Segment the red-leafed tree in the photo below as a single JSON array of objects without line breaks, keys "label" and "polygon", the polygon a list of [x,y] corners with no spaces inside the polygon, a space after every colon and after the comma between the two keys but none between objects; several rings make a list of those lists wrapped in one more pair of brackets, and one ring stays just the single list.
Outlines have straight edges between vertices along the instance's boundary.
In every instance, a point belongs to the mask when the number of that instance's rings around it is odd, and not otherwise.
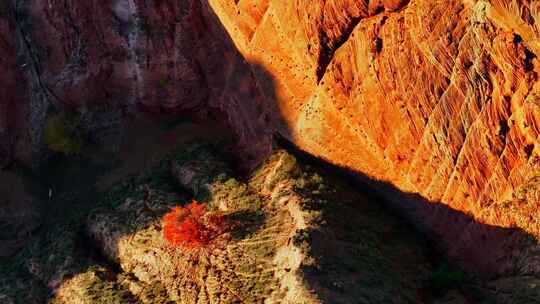
[{"label": "red-leafed tree", "polygon": [[207,245],[216,237],[224,232],[226,228],[226,222],[223,216],[218,214],[212,214],[207,211],[205,206],[194,200],[184,208],[179,206],[175,207],[163,217],[163,233],[164,237],[171,245],[183,247],[189,249],[199,248]]}]

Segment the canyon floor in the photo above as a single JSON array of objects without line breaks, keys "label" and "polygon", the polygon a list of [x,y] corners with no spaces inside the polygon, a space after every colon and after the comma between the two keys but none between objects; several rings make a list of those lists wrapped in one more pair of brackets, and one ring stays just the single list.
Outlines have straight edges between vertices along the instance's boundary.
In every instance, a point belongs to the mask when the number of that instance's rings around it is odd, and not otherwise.
[{"label": "canyon floor", "polygon": [[[2,175],[9,182],[9,198],[20,222],[7,221],[2,237],[7,240],[0,266],[0,303],[287,303],[533,303],[539,299],[534,287],[522,291],[510,280],[492,285],[462,271],[448,262],[419,234],[370,195],[369,190],[352,183],[345,177],[296,152],[276,147],[272,155],[257,168],[248,172],[237,170],[237,159],[228,128],[217,122],[168,121],[158,123],[148,119],[130,121],[122,143],[114,147],[90,149],[78,157],[54,157],[35,170],[14,166]],[[236,226],[217,238],[206,248],[187,250],[169,245],[162,237],[162,218],[172,207],[185,204],[194,198],[223,213]]]}]

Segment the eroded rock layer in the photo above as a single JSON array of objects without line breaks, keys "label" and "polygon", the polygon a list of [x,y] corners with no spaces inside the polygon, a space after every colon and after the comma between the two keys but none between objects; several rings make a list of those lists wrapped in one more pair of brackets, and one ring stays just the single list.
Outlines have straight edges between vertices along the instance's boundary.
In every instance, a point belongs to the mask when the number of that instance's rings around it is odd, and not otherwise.
[{"label": "eroded rock layer", "polygon": [[[43,130],[52,111],[76,111],[87,113],[105,108],[130,114],[142,111],[167,116],[188,113],[206,114],[209,104],[214,108],[226,109],[230,117],[245,127],[237,129],[243,143],[258,137],[265,143],[261,149],[268,153],[269,143],[266,135],[271,133],[260,123],[265,117],[257,103],[263,101],[247,63],[235,48],[227,33],[205,1],[160,1],[108,0],[79,2],[53,1],[8,1],[2,4],[0,23],[2,66],[6,72],[0,80],[0,85],[8,94],[2,97],[0,109],[0,140],[3,158],[14,158],[28,162],[37,159],[44,147]],[[12,125],[19,124],[20,136],[14,128],[7,131],[8,115]],[[21,151],[13,151],[15,144],[21,145]],[[253,149],[253,153],[260,154],[261,150]]]},{"label": "eroded rock layer", "polygon": [[[526,214],[509,210],[526,208],[516,200],[518,189],[538,174],[538,154],[539,108],[537,104],[539,61],[538,4],[526,1],[340,1],[235,1],[215,0],[209,2],[243,55],[250,61],[264,67],[273,80],[270,86],[266,77],[255,73],[257,81],[278,106],[273,109],[279,132],[302,149],[342,167],[365,174],[373,185],[381,187],[388,198],[422,224],[427,232],[442,236],[450,255],[461,257],[466,264],[486,272],[538,272],[535,259],[539,248],[533,246],[527,257],[518,252],[523,238],[527,233],[539,237],[538,199],[528,200]],[[400,191],[388,191],[388,185],[397,187]],[[538,186],[528,183],[530,192]]]},{"label": "eroded rock layer", "polygon": [[27,160],[42,148],[42,129],[50,108],[70,108],[106,104],[130,112],[137,108],[156,113],[190,113],[211,107],[223,111],[252,159],[269,151],[272,134],[280,134],[305,151],[361,175],[430,234],[438,237],[449,255],[463,260],[463,264],[487,274],[539,274],[538,243],[530,238],[540,236],[540,220],[537,197],[539,110],[538,96],[539,6],[535,1],[469,0],[433,1],[429,0],[325,1],[224,0],[156,1],[130,0],[84,1],[10,1],[0,4],[1,66],[0,87],[7,92],[0,101],[0,147],[4,154]]}]

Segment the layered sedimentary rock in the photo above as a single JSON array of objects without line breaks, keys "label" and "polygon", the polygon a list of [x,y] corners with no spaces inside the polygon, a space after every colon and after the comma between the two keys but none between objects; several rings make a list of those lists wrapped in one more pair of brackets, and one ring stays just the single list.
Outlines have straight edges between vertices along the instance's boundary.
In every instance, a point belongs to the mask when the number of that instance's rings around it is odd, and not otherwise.
[{"label": "layered sedimentary rock", "polygon": [[[264,67],[272,79],[271,87],[266,76],[255,73],[256,80],[277,105],[273,114],[279,132],[302,149],[338,165],[367,176],[370,183],[383,189],[387,198],[422,224],[429,233],[441,236],[450,255],[461,257],[466,264],[486,272],[505,272],[536,273],[538,248],[533,245],[524,257],[520,248],[522,236],[529,234],[538,236],[539,222],[538,199],[533,198],[525,203],[516,199],[519,188],[538,174],[538,81],[539,61],[538,4],[521,1],[365,1],[214,1],[209,2],[241,52],[251,62]],[[534,192],[535,183],[528,183],[530,192]]]},{"label": "layered sedimentary rock", "polygon": [[[55,1],[7,1],[0,23],[2,67],[7,73],[0,76],[0,86],[8,92],[0,104],[0,144],[13,148],[13,138],[20,138],[31,151],[38,151],[48,107],[76,107],[86,104],[112,104],[129,112],[138,107],[154,113],[192,112],[197,109],[216,108],[224,112],[252,159],[269,151],[272,134],[280,134],[305,151],[364,176],[372,186],[380,187],[386,197],[423,227],[429,234],[439,236],[449,255],[463,259],[464,264],[487,273],[539,273],[536,242],[523,246],[525,236],[540,236],[536,177],[539,173],[537,138],[539,130],[538,76],[539,64],[538,4],[533,1],[465,0],[437,1],[419,0],[337,1],[209,0],[170,1],[109,0],[77,2]],[[8,133],[7,125],[27,126],[28,132],[16,137],[13,126]],[[12,105],[20,105],[23,109],[12,112]],[[11,113],[26,113],[16,120]]]},{"label": "layered sedimentary rock", "polygon": [[48,98],[54,103],[71,106],[79,106],[87,103],[102,104],[120,104],[123,108],[139,104],[155,111],[176,111],[196,106],[205,96],[196,91],[202,80],[197,65],[191,58],[191,51],[195,49],[196,24],[189,23],[191,15],[198,14],[197,9],[191,9],[191,2],[187,1],[173,5],[165,4],[147,5],[144,1],[104,1],[68,2],[62,1],[28,1],[17,5],[14,9],[23,38],[28,42],[26,46],[39,71],[36,76],[46,92]]},{"label": "layered sedimentary rock", "polygon": [[[264,113],[258,114],[261,108],[256,105],[263,102],[247,63],[237,51],[228,35],[205,1],[158,1],[108,0],[79,2],[51,1],[8,1],[3,3],[0,17],[2,41],[2,66],[6,72],[2,77],[1,89],[9,94],[1,99],[0,114],[23,127],[19,128],[25,137],[23,151],[12,151],[14,144],[10,140],[17,131],[7,131],[3,120],[0,141],[5,148],[2,154],[6,158],[14,158],[26,161],[35,160],[43,149],[43,127],[46,123],[49,112],[66,110],[86,113],[95,108],[106,108],[125,113],[136,113],[140,110],[160,115],[208,112],[210,102],[213,106],[227,104],[230,116],[245,127],[236,129],[241,138],[260,138],[265,144],[261,148],[268,153],[269,143],[267,135],[271,132],[255,121],[264,121]],[[260,154],[257,149],[252,149],[253,154]],[[13,105],[20,107],[17,113]]]}]

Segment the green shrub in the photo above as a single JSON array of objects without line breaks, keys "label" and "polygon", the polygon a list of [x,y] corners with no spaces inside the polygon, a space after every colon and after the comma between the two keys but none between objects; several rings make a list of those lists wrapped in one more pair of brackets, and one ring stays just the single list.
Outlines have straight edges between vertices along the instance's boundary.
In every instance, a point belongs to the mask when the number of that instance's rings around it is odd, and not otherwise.
[{"label": "green shrub", "polygon": [[52,115],[48,118],[45,125],[44,134],[44,141],[50,150],[68,155],[73,155],[80,154],[83,145],[83,141],[77,134],[77,129],[79,126],[78,118],[74,115],[69,115],[63,112]]},{"label": "green shrub", "polygon": [[158,86],[160,89],[164,89],[168,87],[171,83],[171,81],[167,78],[163,78],[158,81]]}]

